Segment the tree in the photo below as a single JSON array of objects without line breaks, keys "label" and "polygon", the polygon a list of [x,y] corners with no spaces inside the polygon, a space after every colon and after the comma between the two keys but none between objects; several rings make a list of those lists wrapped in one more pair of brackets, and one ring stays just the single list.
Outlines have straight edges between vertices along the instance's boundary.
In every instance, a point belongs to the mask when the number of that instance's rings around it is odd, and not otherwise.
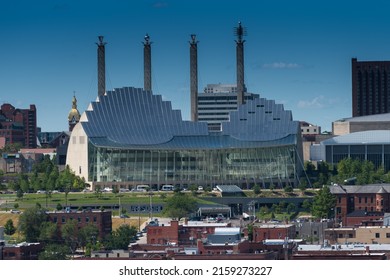
[{"label": "tree", "polygon": [[131,240],[133,239],[137,232],[137,229],[133,226],[131,226],[127,224],[122,224],[122,225],[112,232],[112,234],[110,235],[105,243],[105,247],[108,249],[124,249],[124,250],[128,249],[128,246]]},{"label": "tree", "polygon": [[56,206],[57,211],[61,211],[63,208],[64,207],[60,204],[62,203],[58,203]]},{"label": "tree", "polygon": [[61,231],[61,235],[65,243],[70,249],[73,254],[77,248],[79,244],[78,238],[78,234],[77,221],[75,220],[67,220],[65,224],[62,226]]},{"label": "tree", "polygon": [[162,213],[172,218],[177,218],[178,220],[183,217],[185,217],[189,214],[195,211],[197,207],[197,203],[195,199],[189,195],[180,193],[176,193],[171,197],[167,199],[165,207]]},{"label": "tree", "polygon": [[16,231],[16,229],[13,223],[13,220],[12,219],[8,219],[4,226],[4,233],[8,235],[13,235]]},{"label": "tree", "polygon": [[39,260],[65,260],[69,258],[68,256],[70,252],[69,248],[65,245],[54,244],[50,244],[46,246],[45,245],[45,250],[41,252],[38,256]]},{"label": "tree", "polygon": [[261,189],[259,185],[257,184],[255,184],[253,188],[253,191],[255,195],[259,195],[261,193]]},{"label": "tree", "polygon": [[38,236],[38,240],[47,244],[56,242],[57,240],[58,242],[58,230],[57,225],[58,224],[47,221],[41,224],[39,238]]},{"label": "tree", "polygon": [[41,225],[47,220],[47,216],[44,209],[37,206],[26,209],[19,217],[18,229],[25,238],[26,242],[38,242],[41,231]]},{"label": "tree", "polygon": [[315,217],[322,218],[329,218],[332,214],[332,209],[334,209],[336,203],[336,199],[334,195],[330,192],[330,190],[328,186],[324,186],[323,188],[318,191],[313,200],[312,209],[312,213]]},{"label": "tree", "polygon": [[80,229],[78,235],[79,244],[81,247],[85,247],[88,244],[94,245],[99,235],[99,229],[94,225],[88,224]]}]

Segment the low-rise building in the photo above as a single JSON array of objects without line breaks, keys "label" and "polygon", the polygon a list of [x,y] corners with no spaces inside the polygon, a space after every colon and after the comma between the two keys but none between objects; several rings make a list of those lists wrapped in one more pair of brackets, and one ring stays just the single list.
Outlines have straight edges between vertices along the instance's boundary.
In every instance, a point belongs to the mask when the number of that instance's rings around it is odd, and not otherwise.
[{"label": "low-rise building", "polygon": [[111,211],[99,211],[86,210],[82,211],[60,211],[48,212],[48,218],[50,222],[56,223],[59,230],[68,220],[73,220],[77,221],[78,230],[87,225],[93,225],[97,227],[99,231],[99,236],[96,236],[96,238],[104,238],[108,234],[112,233],[112,215]]}]

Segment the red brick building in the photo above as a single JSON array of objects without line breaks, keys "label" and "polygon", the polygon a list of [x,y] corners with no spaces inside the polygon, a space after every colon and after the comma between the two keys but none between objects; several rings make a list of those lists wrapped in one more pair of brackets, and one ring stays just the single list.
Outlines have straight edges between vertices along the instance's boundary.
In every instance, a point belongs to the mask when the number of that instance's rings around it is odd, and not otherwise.
[{"label": "red brick building", "polygon": [[284,238],[294,239],[296,235],[296,229],[295,225],[291,224],[274,224],[269,223],[265,224],[254,224],[253,231],[253,242],[262,242],[267,239],[286,239]]},{"label": "red brick building", "polygon": [[[375,216],[379,216],[384,214],[384,212],[390,212],[390,184],[377,184],[367,185],[345,186],[335,184],[330,187],[330,192],[336,196],[336,217],[337,221],[342,223],[343,226],[351,225],[355,225],[357,221],[356,219],[348,219],[348,215],[350,216],[355,211],[362,210],[366,212],[377,213]],[[362,220],[367,220],[367,217],[362,217]],[[372,220],[376,219],[376,217],[371,219]]]},{"label": "red brick building", "polygon": [[97,227],[99,231],[99,238],[103,238],[112,231],[112,215],[111,211],[95,211],[87,210],[85,211],[72,211],[70,212],[64,211],[48,212],[48,217],[49,221],[57,224],[58,228],[60,228],[69,220],[73,220],[77,221],[78,230],[87,225],[93,225]]},{"label": "red brick building", "polygon": [[4,103],[0,109],[0,136],[4,136],[7,144],[17,143],[21,143],[23,147],[30,148],[37,148],[37,118],[36,109],[35,105],[30,105],[30,109],[18,109],[8,103]]},{"label": "red brick building", "polygon": [[194,222],[187,222],[179,225],[179,222],[175,220],[171,220],[170,225],[148,226],[147,231],[147,244],[161,244],[159,245],[167,244],[193,244],[198,239],[206,238],[210,234],[214,234],[215,228],[219,227],[229,227],[232,225],[229,223],[216,223]]},{"label": "red brick building", "polygon": [[42,251],[43,247],[42,244],[38,243],[20,243],[20,244],[4,246],[0,248],[0,260],[37,260],[38,258],[38,254]]}]

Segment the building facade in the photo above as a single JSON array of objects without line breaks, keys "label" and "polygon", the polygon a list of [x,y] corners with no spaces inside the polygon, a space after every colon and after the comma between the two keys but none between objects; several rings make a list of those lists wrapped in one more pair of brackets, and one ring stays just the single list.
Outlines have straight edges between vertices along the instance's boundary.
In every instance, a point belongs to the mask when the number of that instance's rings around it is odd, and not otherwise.
[{"label": "building facade", "polygon": [[78,230],[88,225],[92,225],[96,226],[99,231],[99,235],[95,237],[97,241],[99,238],[103,238],[107,235],[111,233],[112,229],[112,211],[96,211],[86,210],[84,211],[64,211],[48,212],[48,220],[51,222],[56,224],[59,229],[69,220],[73,220],[77,221],[77,226]]},{"label": "building facade", "polygon": [[356,117],[340,119],[332,123],[332,134],[337,136],[357,132],[375,130],[390,130],[390,113],[385,114],[377,114],[373,115]]},{"label": "building facade", "polygon": [[321,161],[321,160],[333,165],[338,163],[342,160],[347,158],[358,159],[362,161],[367,160],[372,162],[376,168],[383,166],[386,172],[390,170],[390,130],[373,130],[369,131],[357,132],[335,137],[322,141],[319,145],[311,146],[311,152],[312,160]]},{"label": "building facade", "polygon": [[36,109],[35,105],[30,105],[30,109],[18,109],[8,103],[4,103],[1,107],[0,112],[0,136],[5,137],[6,144],[10,144],[19,143],[24,147],[29,148],[37,148],[37,124]]},{"label": "building facade", "polygon": [[242,186],[250,180],[264,185],[269,184],[280,185],[295,184],[303,165],[298,122],[292,120],[292,113],[283,109],[283,105],[261,98],[257,98],[241,106],[235,111],[230,113],[230,121],[223,123],[220,133],[212,133],[208,131],[207,123],[183,121],[179,110],[172,110],[170,101],[162,101],[162,97],[137,88],[123,88],[110,91],[91,104],[81,117],[80,121],[73,129],[68,148],[67,163],[76,174],[84,178],[93,185],[127,187],[142,184],[157,186],[165,184],[176,185],[192,185],[213,186],[217,184]]},{"label": "building facade", "polygon": [[341,222],[344,225],[355,225],[357,220],[353,218],[352,212],[364,210],[362,211],[369,212],[373,213],[370,217],[366,215],[360,218],[360,221],[367,220],[376,220],[384,215],[385,212],[390,212],[390,184],[357,185],[349,186],[343,186],[335,184],[330,187],[330,192],[336,196],[336,207],[335,212],[337,220]]},{"label": "building facade", "polygon": [[[220,131],[223,122],[229,121],[229,113],[233,111],[237,110],[238,106],[237,91],[237,86],[234,84],[208,84],[205,88],[203,93],[199,93],[197,96],[197,115],[198,121],[202,122],[206,122],[210,131]],[[252,100],[260,96],[256,94],[247,93],[245,88],[244,98],[245,102],[248,100]]]},{"label": "building facade", "polygon": [[390,61],[358,61],[355,57],[352,60],[352,109],[353,117],[377,114],[390,113]]}]

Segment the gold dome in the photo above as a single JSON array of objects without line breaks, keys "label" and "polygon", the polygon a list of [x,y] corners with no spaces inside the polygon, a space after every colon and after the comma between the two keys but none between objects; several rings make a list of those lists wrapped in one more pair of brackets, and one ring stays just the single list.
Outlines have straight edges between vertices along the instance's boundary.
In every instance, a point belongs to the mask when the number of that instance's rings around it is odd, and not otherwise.
[{"label": "gold dome", "polygon": [[72,104],[72,108],[69,113],[68,116],[68,121],[74,123],[79,122],[81,116],[77,108],[77,100],[75,96],[73,96]]}]

